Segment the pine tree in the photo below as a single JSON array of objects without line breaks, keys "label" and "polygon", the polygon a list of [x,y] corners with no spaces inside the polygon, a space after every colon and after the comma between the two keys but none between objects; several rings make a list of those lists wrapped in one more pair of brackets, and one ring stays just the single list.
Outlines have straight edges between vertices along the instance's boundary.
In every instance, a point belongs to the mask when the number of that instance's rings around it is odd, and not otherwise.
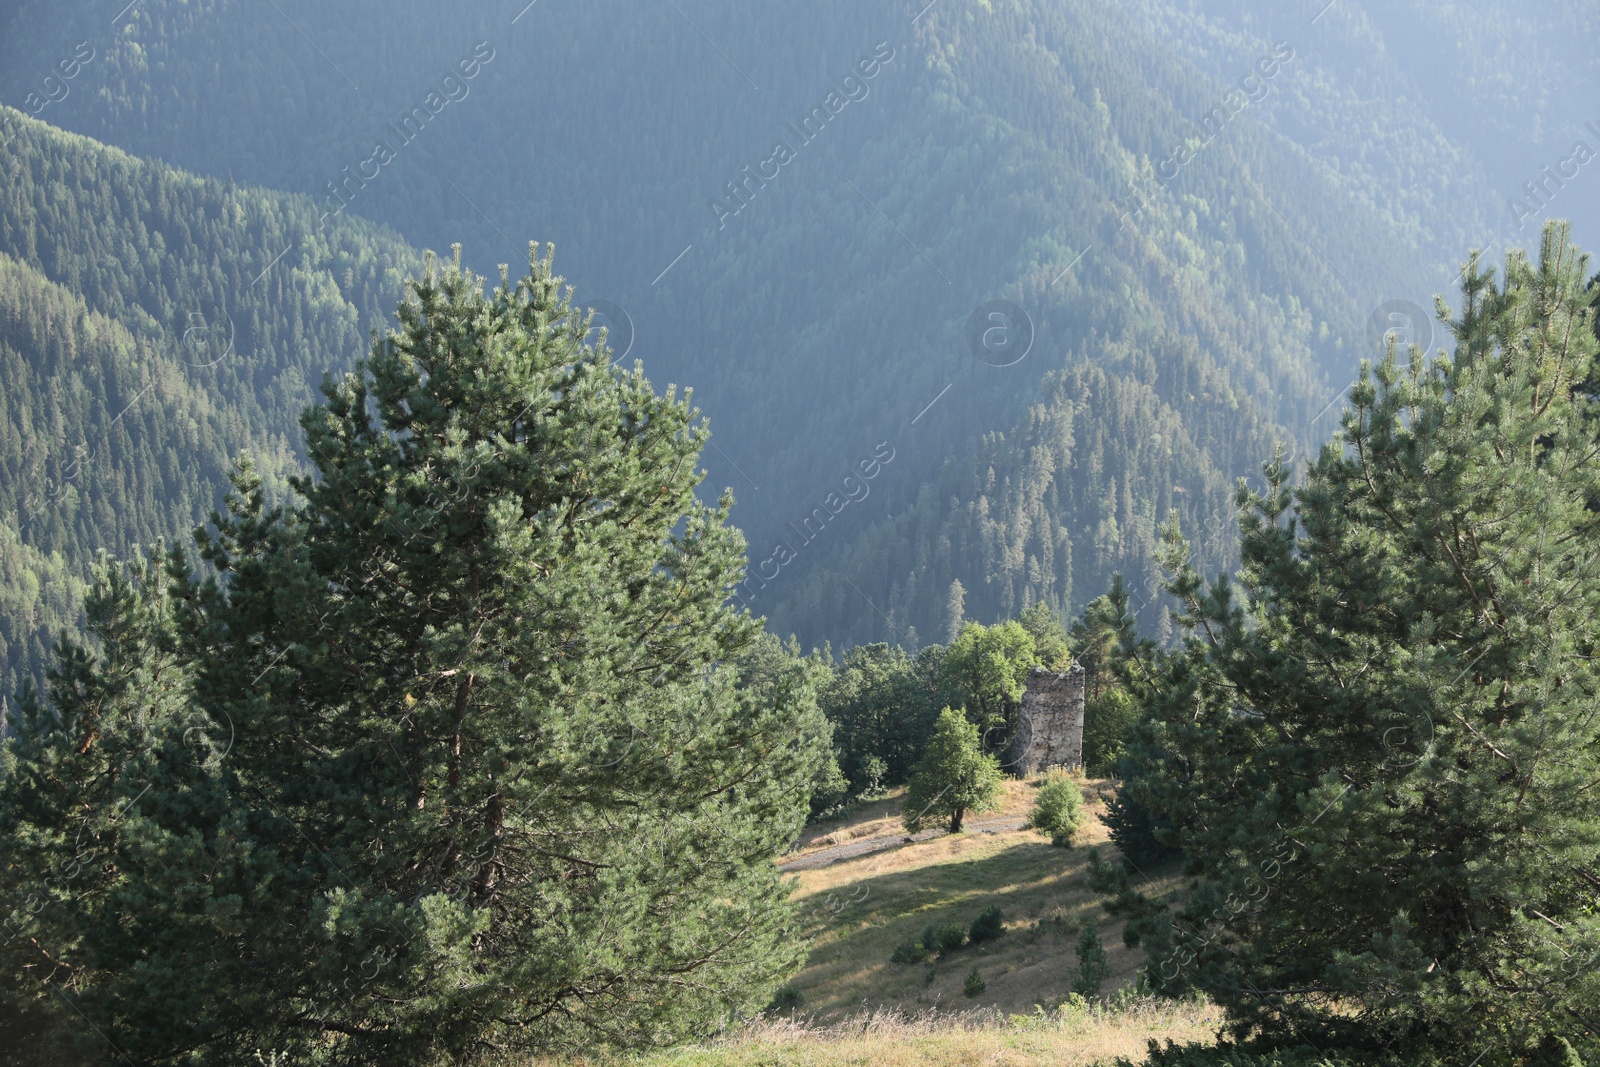
[{"label": "pine tree", "polygon": [[1017,620],[1033,639],[1038,664],[1048,670],[1059,672],[1067,671],[1071,665],[1071,654],[1066,632],[1053,611],[1041,601],[1024,610]]},{"label": "pine tree", "polygon": [[[200,1008],[182,995],[202,974],[174,983],[170,967],[187,954],[194,921],[180,902],[205,896],[196,881],[210,871],[211,849],[173,829],[198,811],[214,812],[219,802],[216,772],[229,738],[186,699],[190,673],[179,650],[158,555],[117,568],[101,557],[94,589],[86,600],[87,644],[68,637],[57,643],[47,674],[48,700],[25,686],[15,734],[6,745],[0,793],[0,839],[6,842],[7,861],[0,873],[4,920],[0,963],[8,1008],[4,1035],[40,1064],[113,1060],[129,1051],[98,1006],[105,999],[140,998],[152,1008],[140,1022],[152,1044],[182,1043],[184,1031],[212,1032],[230,1022],[212,1006]],[[182,828],[198,835],[239,832],[239,820],[205,819]],[[136,937],[121,936],[129,922],[141,927]]]},{"label": "pine tree", "polygon": [[1173,533],[1173,593],[1186,608],[1187,646],[1168,663],[1145,740],[1156,765],[1141,797],[1174,822],[1180,845],[1206,878],[1172,926],[1172,945],[1150,963],[1152,980],[1198,985],[1225,1004],[1238,1030],[1292,1038],[1450,1050],[1499,1047],[1517,1055],[1547,1038],[1594,1032],[1600,1001],[1594,946],[1600,942],[1600,814],[1593,791],[1600,774],[1595,648],[1600,641],[1600,565],[1595,552],[1600,481],[1593,399],[1582,390],[1596,351],[1581,258],[1559,226],[1547,229],[1538,262],[1508,255],[1502,285],[1474,258],[1466,272],[1453,356],[1401,364],[1393,345],[1377,370],[1364,369],[1337,441],[1325,448],[1297,490],[1280,458],[1268,466],[1265,492],[1240,491],[1243,568],[1237,584],[1203,585]]},{"label": "pine tree", "polygon": [[1078,961],[1074,977],[1072,991],[1080,996],[1091,997],[1098,996],[1111,969],[1096,926],[1085,926],[1075,949],[1075,955]]},{"label": "pine tree", "polygon": [[923,758],[910,779],[904,804],[903,818],[908,831],[916,834],[929,819],[947,818],[950,833],[960,833],[967,811],[983,812],[994,808],[999,794],[1002,774],[997,758],[980,751],[978,726],[969,721],[964,713],[947,707],[941,713]]},{"label": "pine tree", "polygon": [[983,994],[988,986],[975,965],[963,981],[963,995],[969,998],[974,998]]},{"label": "pine tree", "polygon": [[1113,574],[1108,591],[1088,604],[1079,618],[1072,623],[1069,636],[1074,659],[1085,668],[1086,694],[1091,701],[1099,698],[1107,687],[1115,683],[1117,668],[1123,656],[1122,650],[1136,641],[1135,623],[1129,608],[1129,600],[1121,574]]},{"label": "pine tree", "polygon": [[1083,742],[1083,761],[1086,772],[1094,776],[1113,775],[1124,752],[1124,740],[1139,718],[1139,706],[1126,689],[1118,684],[1103,689],[1097,698],[1086,703]]},{"label": "pine tree", "polygon": [[965,591],[960,581],[957,579],[952,581],[949,591],[946,609],[946,643],[951,644],[955,642],[961,631],[964,624]]},{"label": "pine tree", "polygon": [[99,655],[67,650],[45,701],[33,703],[4,801],[8,834],[30,841],[36,873],[62,862],[84,810],[115,855],[88,871],[103,891],[71,893],[45,912],[59,946],[82,1009],[126,1055],[153,1062],[239,1063],[263,1047],[309,1061],[439,1063],[489,1048],[534,1050],[679,1041],[761,1007],[800,958],[800,943],[772,855],[799,831],[828,736],[815,707],[816,670],[794,657],[766,657],[760,685],[740,686],[738,668],[760,628],[726,601],[743,568],[743,538],[726,523],[730,500],[703,506],[694,495],[706,432],[685,397],[655,394],[639,368],[623,372],[585,341],[589,323],[536,253],[528,277],[489,293],[458,265],[413,282],[396,331],[301,419],[315,475],[294,481],[292,502],[268,508],[259,477],[242,467],[226,514],[197,536],[205,572],[180,555],[168,560],[172,607],[143,609],[112,585]]}]

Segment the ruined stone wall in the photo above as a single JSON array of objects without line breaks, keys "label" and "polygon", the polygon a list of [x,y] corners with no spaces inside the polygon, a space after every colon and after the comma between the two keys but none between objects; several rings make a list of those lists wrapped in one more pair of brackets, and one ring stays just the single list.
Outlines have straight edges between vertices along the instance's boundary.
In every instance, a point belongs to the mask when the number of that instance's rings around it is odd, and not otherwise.
[{"label": "ruined stone wall", "polygon": [[1082,667],[1075,664],[1068,672],[1058,674],[1036,667],[1029,674],[1021,704],[1017,729],[1007,755],[1006,766],[1010,772],[1025,778],[1053,767],[1081,767],[1085,710],[1085,674]]}]

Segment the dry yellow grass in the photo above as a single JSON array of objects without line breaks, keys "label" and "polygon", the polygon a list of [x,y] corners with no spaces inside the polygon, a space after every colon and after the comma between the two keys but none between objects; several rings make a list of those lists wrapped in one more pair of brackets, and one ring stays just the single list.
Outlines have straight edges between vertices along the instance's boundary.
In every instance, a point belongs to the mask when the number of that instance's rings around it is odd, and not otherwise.
[{"label": "dry yellow grass", "polygon": [[1087,1067],[1112,1064],[1118,1056],[1139,1063],[1150,1039],[1210,1042],[1220,1017],[1207,1005],[1139,1000],[1118,1009],[1065,1010],[1047,1015],[1006,1019],[994,1010],[953,1013],[926,1012],[914,1017],[880,1012],[823,1026],[784,1020],[758,1022],[720,1041],[616,1061],[578,1061],[587,1066],[623,1062],[636,1067],[914,1067]]},{"label": "dry yellow grass", "polygon": [[[1083,786],[1089,820],[1075,848],[1055,848],[1039,833],[1025,830],[973,831],[885,849],[791,876],[813,946],[806,965],[793,981],[803,1000],[791,1018],[758,1020],[712,1043],[618,1059],[541,1062],[542,1067],[625,1064],[635,1067],[1008,1067],[1109,1065],[1119,1056],[1139,1063],[1149,1041],[1211,1042],[1222,1019],[1210,1005],[1115,996],[1117,1007],[1065,1005],[1077,964],[1074,949],[1084,924],[1097,925],[1111,965],[1107,994],[1131,983],[1143,955],[1122,945],[1120,922],[1110,922],[1087,883],[1087,845],[1107,843],[1099,792],[1111,783],[1090,781]],[[1007,930],[997,941],[958,949],[936,963],[891,963],[894,947],[932,926],[970,922],[990,903],[1002,907]],[[902,838],[899,795],[858,808],[845,818],[809,828],[787,861],[870,836]],[[1026,816],[1039,781],[1006,781],[1000,810],[979,819]],[[975,966],[988,988],[974,999],[963,996],[963,980]]]},{"label": "dry yellow grass", "polygon": [[[1084,924],[1097,925],[1112,968],[1106,991],[1132,981],[1143,955],[1122,945],[1120,923],[1109,922],[1086,881],[1087,845],[1106,842],[1098,791],[1103,783],[1089,782],[1085,789],[1090,819],[1078,847],[1061,850],[1034,831],[971,832],[893,848],[796,874],[797,890],[814,944],[809,960],[793,982],[803,998],[801,1010],[824,1022],[881,1008],[913,1015],[931,1008],[955,1011],[987,1007],[1006,1013],[1027,1013],[1037,1004],[1054,1005],[1067,995],[1077,963],[1073,950]],[[1007,933],[995,942],[960,949],[934,964],[892,964],[894,946],[918,935],[926,926],[956,922],[966,925],[991,902],[1004,911]],[[1037,782],[1007,781],[1001,814],[1024,815],[1030,808]],[[898,826],[898,805],[892,800],[860,814],[860,823]],[[977,999],[963,997],[962,982],[975,966],[989,987]],[[817,843],[848,828],[836,826],[816,835]]]},{"label": "dry yellow grass", "polygon": [[904,832],[901,821],[902,789],[883,799],[860,805],[844,817],[820,821],[805,828],[794,851],[781,858],[786,861],[809,855],[835,845],[866,837],[885,836]]}]

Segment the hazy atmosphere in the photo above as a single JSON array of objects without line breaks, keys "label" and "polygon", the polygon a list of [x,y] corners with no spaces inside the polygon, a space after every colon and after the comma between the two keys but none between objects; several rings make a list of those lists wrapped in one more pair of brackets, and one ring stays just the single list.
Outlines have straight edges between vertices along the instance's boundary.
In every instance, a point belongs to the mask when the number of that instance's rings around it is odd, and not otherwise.
[{"label": "hazy atmosphere", "polygon": [[594,1],[0,0],[0,1063],[24,1065],[1017,1065],[1144,1067],[1570,1067],[1600,1063],[1600,265],[1600,3],[1488,0],[1123,0]]}]

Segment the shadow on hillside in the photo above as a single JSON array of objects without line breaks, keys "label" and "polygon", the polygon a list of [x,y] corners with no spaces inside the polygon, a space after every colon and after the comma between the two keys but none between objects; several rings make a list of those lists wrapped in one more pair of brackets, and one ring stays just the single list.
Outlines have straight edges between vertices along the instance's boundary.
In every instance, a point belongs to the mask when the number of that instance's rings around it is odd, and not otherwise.
[{"label": "shadow on hillside", "polygon": [[[1121,921],[1107,916],[1088,880],[1089,846],[1097,844],[1108,859],[1117,855],[1097,821],[1088,842],[1069,849],[1056,848],[1032,832],[967,833],[885,850],[806,872],[800,880],[806,894],[799,899],[806,936],[814,940],[807,964],[794,981],[808,1009],[826,1018],[861,1010],[864,1005],[911,1011],[992,1006],[1008,1011],[1029,1011],[1034,1003],[1064,996],[1071,985],[1077,937],[1087,924],[1098,928],[1112,965],[1107,990],[1131,980],[1144,954],[1121,944]],[[991,903],[1002,909],[1006,928],[999,940],[957,949],[935,963],[903,964],[891,961],[897,945],[918,938],[926,928],[958,924],[966,928]],[[962,996],[962,980],[975,967],[981,970],[989,991],[975,1002]],[[1159,892],[1176,886],[1178,870],[1150,871],[1156,880],[1145,887]]]}]

